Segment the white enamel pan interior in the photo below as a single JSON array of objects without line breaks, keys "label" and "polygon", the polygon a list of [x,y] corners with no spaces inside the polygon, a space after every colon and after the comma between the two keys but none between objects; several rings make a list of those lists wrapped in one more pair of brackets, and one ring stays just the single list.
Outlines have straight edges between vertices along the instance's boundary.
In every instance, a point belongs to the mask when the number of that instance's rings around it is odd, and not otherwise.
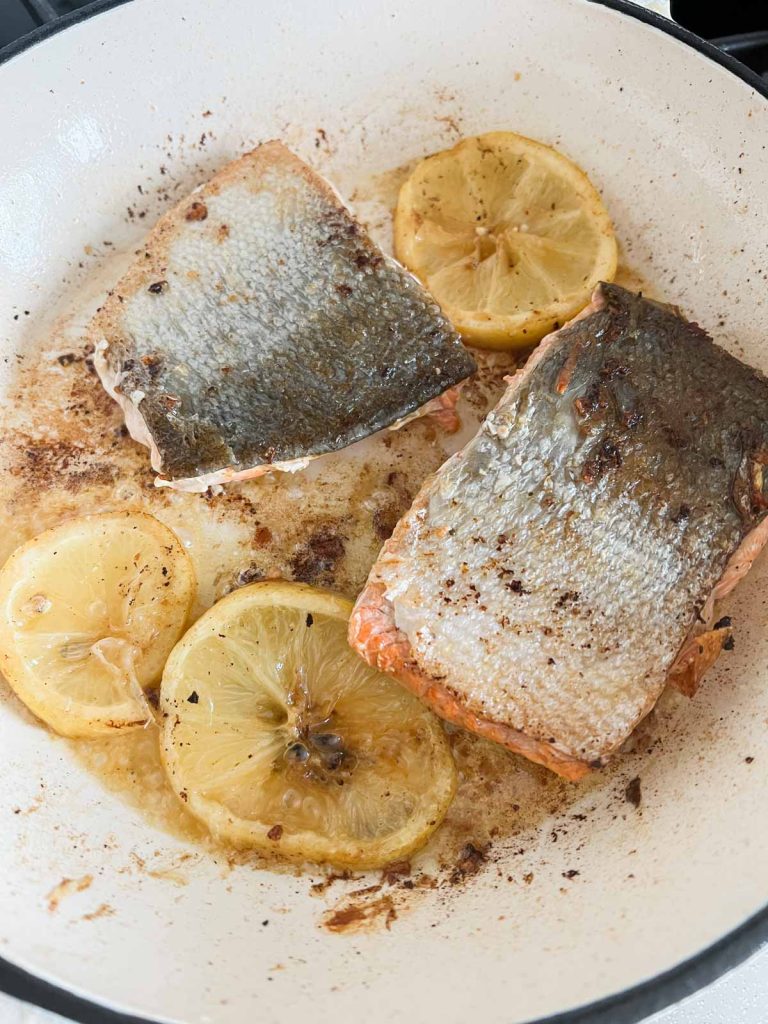
[{"label": "white enamel pan interior", "polygon": [[[421,1021],[633,1021],[708,980],[745,955],[767,933],[768,709],[767,562],[762,559],[723,610],[735,619],[736,648],[707,678],[696,700],[662,716],[653,750],[630,753],[630,767],[570,806],[568,823],[546,817],[497,851],[497,861],[461,888],[413,904],[391,927],[334,935],[317,924],[324,906],[303,879],[235,866],[227,875],[207,857],[194,857],[180,879],[131,869],[140,860],[169,863],[186,849],[100,787],[46,732],[0,705],[0,950],[3,984],[15,991],[28,972],[32,996],[88,1020],[118,1020],[121,1014],[193,1024],[246,1024]],[[280,136],[316,163],[348,194],[355,182],[447,144],[452,134],[510,128],[560,146],[583,166],[602,190],[631,266],[738,355],[767,371],[768,105],[756,82],[628,4],[562,0],[365,0],[226,0],[136,0],[104,9],[9,55],[0,71],[0,339],[4,366],[40,335],[100,262],[84,250],[103,237],[134,248],[145,227],[123,223],[139,182],[156,183],[163,162],[190,183],[258,141]],[[93,884],[52,912],[45,897],[57,882],[91,875]],[[627,780],[637,774],[643,782],[640,808],[623,799]],[[113,912],[88,919],[102,903]]]}]

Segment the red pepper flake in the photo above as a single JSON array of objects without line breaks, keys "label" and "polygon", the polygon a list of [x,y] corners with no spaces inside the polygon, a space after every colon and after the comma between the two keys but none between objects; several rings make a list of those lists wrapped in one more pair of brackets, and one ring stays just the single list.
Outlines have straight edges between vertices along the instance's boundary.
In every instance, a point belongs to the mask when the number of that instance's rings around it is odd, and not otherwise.
[{"label": "red pepper flake", "polygon": [[281,824],[276,824],[269,830],[267,834],[267,838],[273,841],[279,841],[283,834],[283,828]]}]

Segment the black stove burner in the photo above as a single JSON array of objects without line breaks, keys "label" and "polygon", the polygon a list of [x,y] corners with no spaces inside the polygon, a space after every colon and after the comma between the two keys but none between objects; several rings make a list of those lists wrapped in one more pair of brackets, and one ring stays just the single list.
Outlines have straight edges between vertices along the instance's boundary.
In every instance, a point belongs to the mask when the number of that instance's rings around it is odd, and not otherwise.
[{"label": "black stove burner", "polygon": [[729,3],[704,3],[700,0],[670,0],[670,12],[674,20],[684,27],[711,41],[768,80],[768,6],[764,0],[733,0]]},{"label": "black stove burner", "polygon": [[25,35],[41,25],[53,20],[60,16],[87,6],[92,0],[0,0],[0,48]]}]

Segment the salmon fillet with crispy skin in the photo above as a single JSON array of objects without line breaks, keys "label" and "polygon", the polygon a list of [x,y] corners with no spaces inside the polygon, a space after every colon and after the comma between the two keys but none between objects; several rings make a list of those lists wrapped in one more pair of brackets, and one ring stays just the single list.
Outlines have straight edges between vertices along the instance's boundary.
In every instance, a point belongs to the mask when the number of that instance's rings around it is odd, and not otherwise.
[{"label": "salmon fillet with crispy skin", "polygon": [[582,315],[544,340],[471,442],[429,479],[385,546],[356,605],[350,624],[350,642],[368,662],[395,676],[445,718],[500,743],[572,780],[607,762],[654,705],[668,681],[690,696],[731,635],[728,619],[712,624],[714,604],[745,574],[768,538],[768,380],[712,343],[705,332],[670,309],[611,285],[600,285]]},{"label": "salmon fillet with crispy skin", "polygon": [[106,391],[121,405],[131,437],[148,447],[158,484],[193,491],[278,470],[297,471],[317,456],[336,451],[385,427],[394,428],[417,415],[433,414],[446,430],[457,429],[455,386],[475,371],[474,361],[430,295],[408,271],[381,252],[327,182],[283,145],[273,140],[233,161],[159,220],[133,264],[95,316],[90,333],[95,349],[95,365]]}]

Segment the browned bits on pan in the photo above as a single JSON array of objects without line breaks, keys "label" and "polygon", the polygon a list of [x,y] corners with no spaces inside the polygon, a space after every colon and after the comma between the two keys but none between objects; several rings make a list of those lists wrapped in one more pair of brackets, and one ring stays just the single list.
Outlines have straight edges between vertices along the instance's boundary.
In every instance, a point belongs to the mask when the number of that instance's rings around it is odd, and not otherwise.
[{"label": "browned bits on pan", "polygon": [[405,860],[403,861],[395,862],[388,865],[382,870],[382,882],[385,882],[391,886],[397,884],[402,878],[406,878],[411,875],[412,867],[409,861]]},{"label": "browned bits on pan", "polygon": [[148,285],[148,291],[153,294],[160,294],[167,290],[168,286],[168,282],[165,280],[161,280]]},{"label": "browned bits on pan", "polygon": [[249,584],[265,578],[265,573],[258,565],[251,565],[239,571],[236,580],[236,586],[245,586]]},{"label": "browned bits on pan", "polygon": [[469,841],[459,852],[456,865],[450,876],[450,883],[456,885],[464,881],[468,876],[476,874],[487,860],[487,848],[481,849]]},{"label": "browned bits on pan", "polygon": [[298,548],[291,559],[290,564],[294,579],[302,582],[313,583],[321,582],[330,583],[335,569],[345,552],[345,539],[329,526],[317,529],[303,545]]},{"label": "browned bits on pan", "polygon": [[641,781],[639,777],[635,777],[627,784],[625,791],[625,799],[636,808],[640,806],[642,798],[641,785]]},{"label": "browned bits on pan", "polygon": [[400,517],[400,510],[395,504],[388,504],[374,510],[372,519],[374,531],[378,539],[385,541],[390,537]]},{"label": "browned bits on pan", "polygon": [[185,220],[189,222],[204,221],[208,215],[208,210],[206,204],[200,201],[194,201],[187,210],[185,216]]},{"label": "browned bits on pan", "polygon": [[268,527],[261,525],[254,529],[253,537],[254,543],[258,546],[264,546],[269,544],[272,539],[272,532]]}]

